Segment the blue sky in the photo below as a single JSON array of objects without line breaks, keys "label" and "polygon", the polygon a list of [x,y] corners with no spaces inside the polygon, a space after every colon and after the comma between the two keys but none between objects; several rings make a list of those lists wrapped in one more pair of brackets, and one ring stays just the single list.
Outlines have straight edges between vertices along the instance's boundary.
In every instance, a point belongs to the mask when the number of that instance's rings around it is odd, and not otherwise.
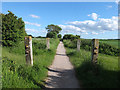
[{"label": "blue sky", "polygon": [[50,24],[53,24],[58,25],[63,29],[61,32],[62,35],[67,34],[81,35],[82,38],[97,38],[104,39],[102,38],[109,39],[118,38],[117,20],[118,18],[118,4],[114,2],[3,2],[2,5],[2,13],[6,14],[8,10],[9,10],[19,17],[22,17],[25,23],[25,27],[26,31],[28,34],[32,34],[34,36],[46,36],[47,31],[46,33],[45,27]]}]

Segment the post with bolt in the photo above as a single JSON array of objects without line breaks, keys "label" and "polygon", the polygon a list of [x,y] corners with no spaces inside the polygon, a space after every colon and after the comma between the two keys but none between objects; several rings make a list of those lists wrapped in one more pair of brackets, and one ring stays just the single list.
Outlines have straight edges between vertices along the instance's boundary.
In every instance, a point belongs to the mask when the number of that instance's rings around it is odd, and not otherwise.
[{"label": "post with bolt", "polygon": [[26,60],[26,64],[29,65],[33,66],[33,61],[32,48],[32,37],[30,36],[26,36],[24,40],[25,46],[25,54]]},{"label": "post with bolt", "polygon": [[98,58],[99,46],[99,39],[93,39],[92,42],[92,63],[95,64],[97,63]]},{"label": "post with bolt", "polygon": [[46,47],[47,45],[46,49],[50,49],[50,38],[46,38]]}]

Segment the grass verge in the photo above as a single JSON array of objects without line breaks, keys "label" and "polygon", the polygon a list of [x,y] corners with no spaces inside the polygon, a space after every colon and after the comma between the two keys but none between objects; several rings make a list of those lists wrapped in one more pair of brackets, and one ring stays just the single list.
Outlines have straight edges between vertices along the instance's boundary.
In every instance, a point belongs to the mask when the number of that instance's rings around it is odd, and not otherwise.
[{"label": "grass verge", "polygon": [[33,43],[33,51],[34,65],[32,66],[28,66],[26,65],[25,54],[24,42],[20,42],[18,47],[3,47],[2,50],[2,82],[3,88],[42,88],[40,89],[44,88],[44,80],[47,76],[47,68],[52,62],[54,58],[55,52],[56,54],[56,49],[58,45],[59,41],[58,39],[50,39],[50,49],[46,50],[46,45],[45,47],[46,41],[46,40],[41,39],[39,40],[35,40],[34,38]]},{"label": "grass verge", "polygon": [[79,52],[75,49],[67,48],[66,46],[66,52],[69,57],[71,62],[74,66],[75,67],[76,75],[80,82],[82,86],[80,87],[87,88],[116,88],[120,87],[120,83],[118,75],[119,71],[118,66],[118,57],[114,56],[107,55],[103,54],[99,54],[98,61],[97,65],[95,66],[91,64],[91,52],[89,51],[87,51],[83,49],[82,48]]}]

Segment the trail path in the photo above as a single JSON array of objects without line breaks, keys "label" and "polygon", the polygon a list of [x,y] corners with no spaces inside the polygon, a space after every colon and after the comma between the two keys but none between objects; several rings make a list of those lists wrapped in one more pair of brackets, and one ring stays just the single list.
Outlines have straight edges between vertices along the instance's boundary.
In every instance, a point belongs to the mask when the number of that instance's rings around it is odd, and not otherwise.
[{"label": "trail path", "polygon": [[66,55],[64,46],[62,42],[60,42],[58,46],[56,54],[52,65],[49,67],[48,72],[48,78],[47,78],[45,87],[48,88],[80,88],[79,85],[78,81],[75,76],[75,72],[73,67],[69,60],[69,57],[67,56]]}]

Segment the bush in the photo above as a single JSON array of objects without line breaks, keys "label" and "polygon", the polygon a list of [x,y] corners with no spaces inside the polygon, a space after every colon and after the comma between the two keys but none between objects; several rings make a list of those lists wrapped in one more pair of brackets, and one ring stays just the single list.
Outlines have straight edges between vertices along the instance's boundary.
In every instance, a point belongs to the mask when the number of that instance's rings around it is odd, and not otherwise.
[{"label": "bush", "polygon": [[48,32],[46,37],[51,38],[57,38],[57,33],[55,32],[49,32],[49,34]]},{"label": "bush", "polygon": [[105,43],[100,43],[99,48],[99,52],[102,53],[106,54],[111,55],[119,56],[120,50],[114,47],[112,47],[112,46]]},{"label": "bush", "polygon": [[77,40],[72,40],[74,41],[68,40],[63,40],[65,47],[72,48],[77,48],[76,44],[77,42]]},{"label": "bush", "polygon": [[36,55],[37,55],[41,52],[40,49],[42,50],[46,49],[46,44],[44,40],[43,42],[41,41],[42,42],[34,41],[32,42],[33,46],[32,44],[33,48],[33,54]]},{"label": "bush", "polygon": [[58,34],[58,38],[61,38],[63,36],[60,34]]},{"label": "bush", "polygon": [[79,39],[81,37],[77,35],[76,36],[71,34],[67,34],[63,36],[63,39],[68,39],[72,40]]},{"label": "bush", "polygon": [[17,42],[24,40],[24,36],[26,35],[25,28],[25,24],[23,20],[21,19],[23,18],[19,18],[12,13],[13,12],[7,11],[10,13],[6,14],[1,14],[2,16],[2,42],[3,46],[13,46],[17,44],[15,43],[19,43]]}]

